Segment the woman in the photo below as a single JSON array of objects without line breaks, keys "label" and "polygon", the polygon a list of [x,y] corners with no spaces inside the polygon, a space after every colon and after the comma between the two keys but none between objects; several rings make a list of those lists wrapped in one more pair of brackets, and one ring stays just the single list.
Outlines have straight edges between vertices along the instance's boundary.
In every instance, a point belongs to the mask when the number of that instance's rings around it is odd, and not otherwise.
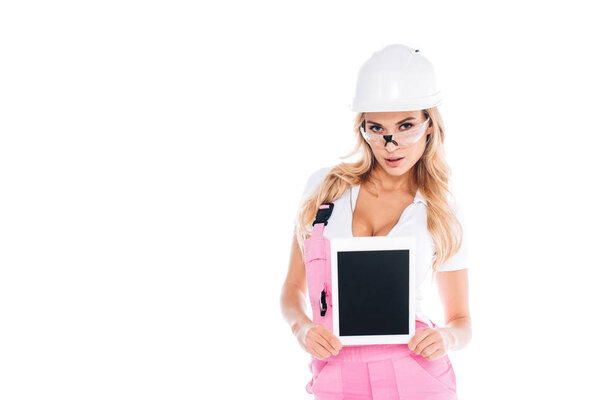
[{"label": "woman", "polygon": [[[360,154],[359,161],[319,169],[310,176],[299,206],[288,274],[282,289],[282,311],[301,347],[311,355],[312,378],[305,389],[319,399],[457,399],[454,370],[447,353],[464,347],[471,339],[471,322],[468,304],[468,285],[466,256],[460,212],[455,202],[448,202],[450,170],[446,162],[443,147],[445,133],[438,106],[441,102],[432,65],[417,50],[403,45],[390,45],[377,52],[361,67],[352,109],[358,112],[355,121],[356,147],[350,155]],[[417,241],[416,272],[416,320],[415,333],[408,344],[342,346],[338,338],[321,323],[314,322],[306,313],[307,279],[304,252],[305,240],[312,234],[328,238],[339,237],[413,235]],[[445,315],[445,326],[438,326],[422,311],[420,287],[429,271],[437,284]],[[334,203],[327,222],[313,225],[318,209],[326,203]],[[309,294],[314,318],[319,303]]]}]

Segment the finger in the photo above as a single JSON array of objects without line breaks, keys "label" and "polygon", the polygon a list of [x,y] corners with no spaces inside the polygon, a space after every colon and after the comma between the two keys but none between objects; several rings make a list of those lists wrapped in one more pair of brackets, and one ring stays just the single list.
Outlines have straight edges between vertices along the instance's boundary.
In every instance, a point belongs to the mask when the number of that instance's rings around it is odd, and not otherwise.
[{"label": "finger", "polygon": [[319,353],[322,358],[327,358],[332,354],[319,342],[315,342],[313,346],[318,353]]},{"label": "finger", "polygon": [[415,347],[415,351],[414,349],[415,354],[422,354],[423,349],[436,342],[435,338],[433,335],[429,335],[421,340]]},{"label": "finger", "polygon": [[407,345],[409,349],[409,350],[414,351],[415,348],[418,343],[419,343],[420,339],[414,336],[409,340],[409,341]]},{"label": "finger", "polygon": [[[423,356],[430,355],[434,350],[438,348],[445,352],[445,348],[444,338],[439,330],[435,329],[431,329],[430,335],[426,339],[421,342],[421,353]],[[428,350],[428,353],[423,350],[433,343],[436,345],[434,348]]]},{"label": "finger", "polygon": [[430,354],[426,358],[431,361],[435,360],[443,356],[444,355],[444,351],[443,350],[438,348],[437,350]]},{"label": "finger", "polygon": [[332,349],[327,339],[327,335],[329,331],[325,328],[321,326],[319,326],[319,328],[313,332],[314,336],[313,335],[313,340],[315,343],[319,343],[326,351],[331,352]]},{"label": "finger", "polygon": [[319,344],[319,339],[320,335],[313,330],[312,330],[307,334],[306,341],[306,346],[312,354],[316,356],[321,359],[328,357],[327,351],[323,347],[323,346]]},{"label": "finger", "polygon": [[328,348],[331,352],[333,354],[337,353],[339,351],[336,347],[335,342],[339,341],[332,332],[322,325],[319,325],[318,333],[319,333],[325,342],[324,344],[323,342],[324,347]]},{"label": "finger", "polygon": [[334,355],[334,354],[337,355],[338,351],[334,348],[327,338],[323,337],[321,343],[324,348],[331,354]]},{"label": "finger", "polygon": [[320,359],[324,359],[324,358],[328,357],[327,351],[317,342],[315,341],[311,341],[310,345],[311,353],[312,353]]},{"label": "finger", "polygon": [[334,346],[338,351],[342,349],[343,348],[343,344],[342,343],[338,336],[334,335],[336,334],[331,333],[331,335],[334,341]]},{"label": "finger", "polygon": [[428,336],[430,332],[429,333],[428,328],[423,328],[425,329],[420,330],[413,335],[408,344],[409,349],[413,351],[415,351],[416,346],[426,337]]},{"label": "finger", "polygon": [[338,351],[344,346],[336,335],[330,332],[329,333],[329,340],[333,347]]},{"label": "finger", "polygon": [[341,349],[341,344],[335,335],[328,331],[325,337],[323,338],[326,340],[327,344],[327,348],[330,349],[331,353],[337,355],[339,352],[340,347]]},{"label": "finger", "polygon": [[340,340],[336,337],[335,340],[335,347],[338,352],[343,348],[343,345]]},{"label": "finger", "polygon": [[330,332],[326,330],[326,332],[323,332],[321,336],[321,344],[332,354],[333,354],[337,355],[338,351],[334,346],[332,343],[335,340],[333,336]]},{"label": "finger", "polygon": [[434,341],[429,345],[424,347],[421,351],[421,355],[424,357],[428,357],[439,349],[440,347],[439,343]]},{"label": "finger", "polygon": [[[314,346],[310,348],[311,355],[312,353],[318,360],[323,360],[326,358],[328,356],[321,352],[322,349],[323,348],[318,346]],[[319,350],[320,348],[321,350]]]}]

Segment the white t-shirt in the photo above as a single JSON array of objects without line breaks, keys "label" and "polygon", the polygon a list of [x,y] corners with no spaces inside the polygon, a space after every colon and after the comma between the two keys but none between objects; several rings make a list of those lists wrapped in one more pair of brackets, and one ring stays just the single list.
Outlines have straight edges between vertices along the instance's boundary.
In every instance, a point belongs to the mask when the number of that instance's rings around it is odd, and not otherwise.
[{"label": "white t-shirt", "polygon": [[[426,322],[431,321],[421,308],[422,294],[422,287],[435,259],[435,245],[427,227],[427,203],[418,189],[412,204],[408,205],[395,225],[387,236],[414,236],[417,244],[416,259],[416,281],[415,309],[417,318]],[[353,237],[352,230],[352,220],[357,198],[361,185],[355,185],[347,190],[341,197],[334,201],[334,208],[327,224],[324,228],[323,235],[329,239]],[[458,204],[456,208],[457,217],[463,226],[463,240],[460,250],[439,267],[439,271],[452,271],[467,268],[467,239],[466,230]],[[324,167],[312,173],[307,182],[300,201],[299,206],[309,197],[323,180],[332,167]],[[310,233],[312,229],[312,221],[306,226]]]}]

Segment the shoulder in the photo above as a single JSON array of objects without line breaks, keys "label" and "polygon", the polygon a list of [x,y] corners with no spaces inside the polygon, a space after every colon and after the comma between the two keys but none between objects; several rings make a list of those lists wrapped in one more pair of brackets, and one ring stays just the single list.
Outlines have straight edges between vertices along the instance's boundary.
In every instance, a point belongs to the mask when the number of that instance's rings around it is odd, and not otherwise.
[{"label": "shoulder", "polygon": [[316,185],[320,184],[328,174],[333,167],[334,166],[327,166],[319,169],[311,173],[310,177],[309,175],[308,183],[312,183]]},{"label": "shoulder", "polygon": [[318,169],[312,172],[309,176],[307,180],[302,194],[300,203],[302,204],[316,189],[322,182],[328,174],[333,167],[334,166],[327,166]]}]

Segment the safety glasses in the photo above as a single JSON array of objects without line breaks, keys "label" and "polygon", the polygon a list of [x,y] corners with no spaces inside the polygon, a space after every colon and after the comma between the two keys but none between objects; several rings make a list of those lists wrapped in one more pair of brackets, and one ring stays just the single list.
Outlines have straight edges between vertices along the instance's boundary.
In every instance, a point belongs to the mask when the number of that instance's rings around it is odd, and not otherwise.
[{"label": "safety glasses", "polygon": [[376,125],[373,126],[369,129],[375,129],[377,132],[366,131],[366,121],[361,124],[360,131],[364,139],[374,148],[385,148],[390,143],[398,147],[406,147],[415,143],[420,139],[426,131],[430,119],[428,116],[427,119],[422,123],[405,130],[392,134],[387,134],[380,126]]}]

